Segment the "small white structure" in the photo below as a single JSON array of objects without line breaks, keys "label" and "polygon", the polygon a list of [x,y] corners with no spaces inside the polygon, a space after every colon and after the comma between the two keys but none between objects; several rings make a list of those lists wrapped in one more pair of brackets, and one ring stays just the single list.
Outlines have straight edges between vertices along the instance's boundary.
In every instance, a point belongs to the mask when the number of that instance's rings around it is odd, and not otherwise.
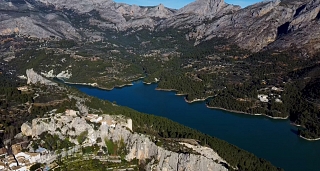
[{"label": "small white structure", "polygon": [[15,159],[13,158],[14,159],[9,159],[7,163],[10,168],[14,167],[18,165]]},{"label": "small white structure", "polygon": [[17,158],[21,156],[23,157],[31,163],[35,163],[39,161],[40,161],[40,153],[31,153],[27,152],[23,153],[25,152],[21,152],[15,155],[16,159]]},{"label": "small white structure", "polygon": [[274,86],[271,88],[271,90],[276,91],[283,91],[283,89],[282,88],[278,88]]},{"label": "small white structure", "polygon": [[6,165],[4,165],[6,164],[0,161],[0,170],[4,170]]},{"label": "small white structure", "polygon": [[29,163],[28,159],[27,161],[25,157],[21,156],[18,157],[16,157],[16,161],[17,161],[19,166],[24,166],[28,163]]},{"label": "small white structure", "polygon": [[268,95],[260,94],[259,93],[258,97],[261,102],[269,102],[268,97]]},{"label": "small white structure", "polygon": [[276,100],[275,98],[275,102],[279,103],[283,103],[281,102],[283,101],[277,98]]},{"label": "small white structure", "polygon": [[70,110],[68,108],[65,112],[65,115],[70,116],[76,117],[77,115],[78,113],[79,115],[79,112],[74,110]]},{"label": "small white structure", "polygon": [[24,80],[25,80],[28,78],[24,75],[20,75],[20,76],[17,77]]},{"label": "small white structure", "polygon": [[90,122],[98,123],[102,121],[103,118],[101,117],[96,117],[98,118],[94,118],[90,119]]},{"label": "small white structure", "polygon": [[99,115],[95,114],[88,114],[86,117],[90,119],[94,119],[99,117]]},{"label": "small white structure", "polygon": [[28,91],[28,87],[27,86],[24,86],[16,88],[20,91]]}]

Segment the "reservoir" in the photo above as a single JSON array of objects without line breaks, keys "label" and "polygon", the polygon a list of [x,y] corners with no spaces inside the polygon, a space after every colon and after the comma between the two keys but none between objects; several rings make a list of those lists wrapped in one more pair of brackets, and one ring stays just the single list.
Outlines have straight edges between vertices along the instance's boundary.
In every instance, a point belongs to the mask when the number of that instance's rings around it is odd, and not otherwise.
[{"label": "reservoir", "polygon": [[129,86],[121,88],[116,88],[110,91],[100,89],[86,86],[76,85],[72,85],[88,95],[113,102],[115,101],[118,105],[129,107],[141,112],[166,117],[172,120],[210,135],[226,141],[252,153],[259,157],[269,160],[274,165],[282,168],[288,171],[320,171],[320,141],[307,141],[297,136],[297,132],[298,128],[290,124],[289,120],[275,120],[262,116],[253,116],[249,115],[232,113],[214,109],[210,109],[206,107],[205,102],[197,102],[190,104],[186,103],[183,96],[176,96],[174,92],[159,91],[155,90],[157,86],[156,84],[147,85],[142,83],[141,81],[133,82],[133,86]]}]

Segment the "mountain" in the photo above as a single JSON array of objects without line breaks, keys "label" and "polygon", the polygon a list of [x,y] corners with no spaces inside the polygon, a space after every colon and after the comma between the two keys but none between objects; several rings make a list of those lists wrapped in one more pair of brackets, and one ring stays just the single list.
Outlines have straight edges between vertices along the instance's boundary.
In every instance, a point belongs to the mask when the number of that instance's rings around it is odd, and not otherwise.
[{"label": "mountain", "polygon": [[[259,51],[268,48],[286,48],[294,46],[301,48],[306,48],[311,52],[319,50],[319,25],[320,11],[319,0],[287,1],[274,0],[261,2],[242,9],[238,6],[227,4],[222,0],[197,0],[178,10],[166,8],[161,4],[154,7],[144,7],[119,3],[109,0],[85,0],[80,2],[75,0],[7,0],[1,2],[0,31],[2,35],[17,32],[20,34],[43,38],[51,36],[73,39],[85,39],[93,35],[100,35],[94,32],[105,30],[129,31],[133,30],[148,29],[151,31],[158,30],[164,30],[170,28],[175,28],[179,30],[188,29],[187,38],[195,41],[195,45],[211,39],[215,37],[224,37],[235,43],[242,48],[254,51]],[[88,32],[83,30],[82,23],[96,28]]]},{"label": "mountain", "polygon": [[[205,100],[208,107],[216,108],[254,115],[265,115],[274,119],[289,119],[293,124],[300,125],[297,135],[308,140],[318,140],[320,136],[320,101],[318,89],[320,71],[319,38],[320,0],[282,0],[264,1],[244,8],[226,3],[222,0],[198,0],[178,10],[167,8],[161,4],[157,6],[147,7],[117,3],[111,0],[1,0],[0,7],[0,74],[15,75],[22,79],[31,74],[35,72],[50,79],[55,77],[70,83],[88,85],[105,89],[110,89],[130,84],[135,80],[142,80],[147,84],[157,82],[159,90],[175,90],[180,95],[185,95],[185,100],[190,103]],[[245,165],[238,170],[250,170],[251,165],[241,161],[248,159],[239,154],[236,160],[233,152],[238,150],[233,150],[225,154],[234,166]],[[167,127],[168,132],[157,132],[161,138],[177,138],[175,135],[190,136],[183,132],[168,134],[174,127]],[[148,131],[152,124],[148,119],[141,121],[150,125],[141,131]],[[196,139],[206,142],[206,137],[195,134]],[[103,106],[95,104],[97,109]],[[164,127],[156,127],[161,131]],[[257,163],[255,158],[251,164]],[[5,102],[2,106],[9,106]],[[225,148],[219,152],[226,152]],[[33,80],[38,80],[37,75]]]}]

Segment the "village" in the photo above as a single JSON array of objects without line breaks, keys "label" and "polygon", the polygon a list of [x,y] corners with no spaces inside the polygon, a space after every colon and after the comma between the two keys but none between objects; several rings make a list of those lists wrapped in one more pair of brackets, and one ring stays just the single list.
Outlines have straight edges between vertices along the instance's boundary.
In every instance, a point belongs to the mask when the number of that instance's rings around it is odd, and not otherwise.
[{"label": "village", "polygon": [[[41,144],[34,144],[41,137],[36,127],[42,124],[41,122],[46,123],[50,119],[54,118],[58,124],[60,120],[63,124],[65,121],[76,120],[80,126],[82,124],[81,119],[82,118],[89,124],[94,125],[94,129],[97,129],[95,124],[103,125],[110,128],[115,128],[118,123],[132,131],[132,120],[128,119],[126,120],[120,116],[116,116],[89,114],[85,117],[80,117],[79,111],[71,110],[67,109],[64,113],[56,114],[53,112],[49,113],[50,118],[40,118],[33,120],[33,124],[25,123],[20,127],[22,132],[15,136],[20,142],[0,148],[0,171],[27,171],[31,170],[44,171],[53,170],[59,167],[57,160],[60,160],[69,156],[81,155],[84,160],[99,159],[97,160],[115,163],[121,163],[120,157],[115,155],[109,155],[108,152],[101,150],[101,149],[97,151],[97,155],[93,155],[91,152],[84,154],[83,149],[87,147],[95,146],[99,143],[90,135],[85,135],[83,142],[77,143],[77,140],[74,140],[74,146],[59,150],[51,151],[41,146]],[[26,137],[32,137],[32,141],[31,141]],[[32,149],[37,145],[38,149]],[[50,128],[46,131],[50,132]],[[44,140],[40,140],[42,143]]]}]

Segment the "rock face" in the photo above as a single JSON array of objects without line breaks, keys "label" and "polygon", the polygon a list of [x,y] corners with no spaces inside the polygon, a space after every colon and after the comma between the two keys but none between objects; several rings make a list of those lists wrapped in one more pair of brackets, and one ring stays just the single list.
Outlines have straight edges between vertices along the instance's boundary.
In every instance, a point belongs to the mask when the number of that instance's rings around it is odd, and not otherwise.
[{"label": "rock face", "polygon": [[235,6],[231,5],[225,3],[224,0],[196,0],[196,1],[189,4],[180,9],[177,13],[180,14],[188,13],[191,14],[196,14],[202,16],[207,16],[212,15],[217,16],[226,13],[230,12],[233,10],[239,10],[240,8],[239,6]]},{"label": "rock face", "polygon": [[170,17],[173,13],[174,10],[167,9],[161,4],[155,7],[140,7],[136,5],[129,5],[121,3],[116,3],[111,0],[83,0],[80,4],[78,0],[37,0],[46,5],[52,5],[59,9],[71,9],[78,13],[82,14],[87,13],[93,11],[97,11],[101,18],[105,21],[99,20],[100,27],[111,29],[124,30],[131,28],[147,27],[152,28],[157,25],[158,19]]},{"label": "rock face", "polygon": [[28,84],[32,84],[30,83],[34,84],[38,83],[46,85],[57,85],[57,84],[53,82],[46,79],[40,75],[36,73],[33,69],[28,69],[27,71],[26,69],[27,80],[28,78],[27,83]]},{"label": "rock face", "polygon": [[[195,39],[199,43],[202,41],[208,40],[214,37],[224,37],[230,39],[241,47],[247,49],[258,51],[268,46],[272,43],[276,43],[279,48],[286,48],[296,40],[303,46],[313,39],[319,39],[319,36],[313,37],[315,38],[299,36],[298,40],[293,34],[300,32],[299,34],[304,33],[311,36],[312,35],[319,35],[319,34],[319,30],[314,30],[310,25],[314,27],[319,26],[319,20],[317,16],[319,17],[319,1],[295,1],[291,2],[276,0],[274,1],[266,1],[255,4],[244,9],[240,10],[233,14],[225,15],[215,20],[208,24],[203,24],[197,27],[194,32],[190,33],[188,37]],[[293,41],[283,41],[282,37],[288,37]],[[315,46],[319,46],[318,42]]]},{"label": "rock face", "polygon": [[28,136],[32,136],[33,132],[32,131],[31,125],[30,125],[27,123],[23,123],[21,127],[21,131],[23,135]]},{"label": "rock face", "polygon": [[[193,170],[212,171],[223,171],[228,170],[220,162],[227,163],[210,148],[185,144],[187,146],[197,151],[201,155],[189,154],[181,154],[166,150],[153,143],[148,136],[130,132],[126,127],[127,123],[119,121],[113,126],[106,123],[102,123],[99,128],[95,128],[84,118],[63,115],[49,118],[40,118],[32,120],[32,128],[28,127],[24,124],[22,133],[25,135],[36,137],[45,132],[52,134],[57,134],[60,138],[64,138],[67,136],[75,137],[79,135],[84,131],[88,131],[88,137],[84,143],[87,145],[92,145],[96,143],[96,139],[99,137],[103,140],[106,138],[115,141],[119,141],[122,139],[126,145],[128,152],[126,160],[131,160],[135,159],[144,160],[149,159],[152,161],[144,168],[147,170],[165,170],[169,171],[178,170],[195,171]],[[70,141],[78,144],[77,140],[70,138]],[[108,115],[101,117],[108,118],[112,117]]]},{"label": "rock face", "polygon": [[[187,39],[195,41],[195,45],[215,37],[223,37],[245,49],[255,51],[259,51],[268,48],[286,48],[293,46],[292,43],[301,48],[305,48],[311,51],[316,51],[320,48],[319,29],[320,9],[320,0],[270,0],[260,2],[242,9],[238,6],[227,4],[222,0],[197,0],[178,10],[170,9],[165,7],[161,4],[154,7],[143,7],[115,2],[111,0],[84,0],[80,2],[76,0],[27,0],[10,2],[4,1],[0,1],[0,8],[2,12],[0,15],[0,34],[15,34],[29,35],[41,38],[55,36],[60,38],[81,39],[97,38],[102,39],[100,30],[128,31],[146,29],[153,31],[165,30],[169,28],[182,29],[188,29]],[[98,27],[99,31],[91,30],[91,31],[81,28],[89,25]],[[22,11],[29,11],[30,15],[20,12]],[[76,23],[80,20],[83,24]]]}]

